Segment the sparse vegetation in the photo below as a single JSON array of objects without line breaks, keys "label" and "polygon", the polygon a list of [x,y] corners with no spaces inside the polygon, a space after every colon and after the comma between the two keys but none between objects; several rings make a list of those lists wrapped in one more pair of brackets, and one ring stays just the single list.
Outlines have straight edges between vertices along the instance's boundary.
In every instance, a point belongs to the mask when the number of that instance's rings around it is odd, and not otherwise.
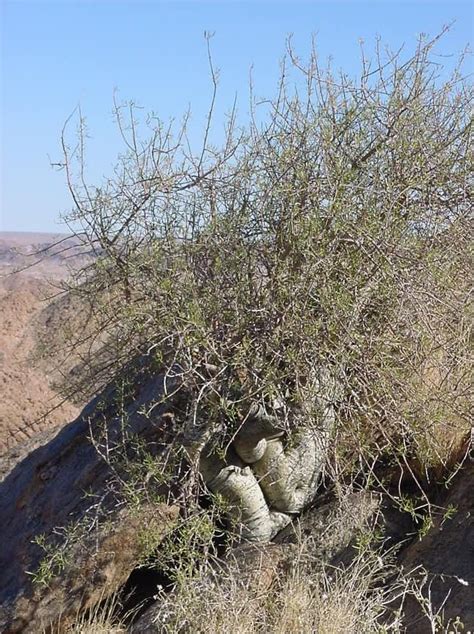
[{"label": "sparse vegetation", "polygon": [[126,623],[117,618],[116,613],[120,606],[119,600],[116,594],[109,597],[104,597],[104,601],[101,602],[91,610],[77,615],[76,621],[65,629],[59,625],[55,629],[54,625],[44,630],[42,634],[59,634],[65,631],[68,634],[126,634],[127,630]]},{"label": "sparse vegetation", "polygon": [[[420,538],[430,530],[437,508],[433,507],[426,484],[449,473],[464,457],[472,403],[472,117],[473,91],[462,70],[464,56],[450,73],[432,57],[438,39],[421,39],[413,56],[387,50],[378,42],[372,59],[362,49],[360,74],[355,80],[320,63],[314,47],[307,62],[300,59],[289,42],[275,98],[259,102],[251,91],[249,123],[239,126],[236,108],[229,113],[222,142],[211,142],[218,74],[209,55],[213,94],[201,148],[193,151],[187,133],[188,119],[175,129],[151,115],[142,121],[134,104],[116,104],[116,121],[125,146],[113,175],[96,187],[85,182],[85,121],[80,114],[78,143],[71,146],[63,132],[64,168],[75,206],[68,219],[84,242],[96,250],[97,258],[78,274],[68,291],[87,307],[83,327],[70,334],[69,348],[82,350],[81,366],[64,387],[66,394],[91,394],[112,380],[128,389],[118,406],[134,395],[130,360],[139,357],[164,374],[169,384],[161,401],[168,401],[177,429],[210,439],[223,456],[250,409],[257,404],[277,413],[280,427],[287,433],[303,424],[318,427],[323,378],[329,376],[337,386],[337,419],[326,473],[328,486],[357,481],[384,491],[417,522]],[[156,619],[165,632],[403,632],[403,596],[416,597],[436,632],[443,618],[426,603],[422,588],[387,565],[381,554],[359,538],[359,554],[348,567],[315,572],[301,551],[298,565],[268,590],[256,593],[233,573],[214,581],[210,553],[215,531],[214,516],[198,506],[204,489],[195,469],[182,470],[178,500],[187,502],[183,523],[162,543],[162,535],[140,534],[145,562],[162,567],[174,582],[173,591],[161,594]],[[154,488],[157,496],[185,454],[178,451],[164,469],[160,453],[151,453],[128,433],[125,413],[120,453],[102,455],[115,469],[127,503],[139,507]],[[416,489],[405,495],[401,483],[408,477]],[[101,440],[93,439],[101,453]]]},{"label": "sparse vegetation", "polygon": [[[447,464],[458,449],[469,426],[470,378],[470,267],[472,252],[472,205],[469,175],[472,167],[471,126],[472,89],[462,76],[462,61],[449,73],[431,56],[437,40],[421,40],[413,57],[391,52],[378,43],[373,61],[362,51],[362,67],[357,80],[322,66],[314,49],[307,63],[299,59],[289,43],[276,98],[258,103],[252,94],[250,123],[239,128],[235,109],[228,116],[225,138],[219,146],[210,142],[217,77],[211,60],[214,95],[201,150],[192,152],[187,135],[187,120],[175,131],[153,116],[141,122],[133,104],[116,105],[116,120],[125,145],[113,176],[95,188],[84,181],[86,122],[80,117],[79,144],[71,151],[63,135],[64,164],[75,208],[68,218],[72,226],[81,225],[83,239],[95,245],[101,256],[80,275],[71,291],[89,304],[87,340],[94,342],[74,389],[96,388],[118,374],[134,355],[147,352],[151,361],[182,382],[190,408],[182,418],[212,425],[216,436],[230,437],[252,403],[284,403],[283,427],[319,416],[311,408],[320,387],[315,375],[320,367],[330,371],[342,384],[335,455],[338,474],[354,468],[354,456],[364,470],[384,456],[418,472]],[[145,124],[149,137],[139,136]]]},{"label": "sparse vegetation", "polygon": [[154,611],[148,616],[147,625],[155,625],[157,631],[169,633],[180,632],[192,632],[224,634],[230,631],[246,634],[272,632],[283,634],[290,632],[329,634],[355,633],[374,634],[400,633],[407,631],[403,619],[404,602],[409,598],[418,602],[432,632],[445,631],[461,632],[464,624],[458,619],[455,623],[445,619],[441,609],[435,610],[424,590],[431,584],[424,570],[419,570],[417,576],[409,577],[398,570],[392,557],[375,548],[367,549],[353,560],[348,567],[320,569],[321,562],[317,560],[306,543],[302,542],[299,546],[290,570],[266,588],[262,584],[262,579],[281,574],[270,568],[261,560],[243,580],[239,569],[230,565],[224,570],[221,565],[215,571],[209,566],[197,577],[187,579],[186,583],[179,584],[171,594],[159,589]]}]

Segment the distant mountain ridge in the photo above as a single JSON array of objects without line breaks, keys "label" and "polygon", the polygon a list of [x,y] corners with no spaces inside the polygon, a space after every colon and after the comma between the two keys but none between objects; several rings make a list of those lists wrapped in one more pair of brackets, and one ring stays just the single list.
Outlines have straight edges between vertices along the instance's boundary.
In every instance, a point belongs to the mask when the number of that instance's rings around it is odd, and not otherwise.
[{"label": "distant mountain ridge", "polygon": [[69,269],[76,269],[85,265],[93,257],[88,246],[84,245],[78,236],[59,233],[19,232],[2,232],[0,234],[0,273],[8,273],[16,271],[27,271],[29,275],[36,277],[62,277],[68,274]]}]

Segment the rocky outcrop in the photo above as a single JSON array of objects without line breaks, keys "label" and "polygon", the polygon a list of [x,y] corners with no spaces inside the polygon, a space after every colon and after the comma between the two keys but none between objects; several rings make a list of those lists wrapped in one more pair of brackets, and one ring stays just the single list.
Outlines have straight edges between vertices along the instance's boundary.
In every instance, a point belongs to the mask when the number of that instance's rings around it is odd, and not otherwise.
[{"label": "rocky outcrop", "polygon": [[[422,596],[431,601],[434,614],[438,613],[445,625],[460,619],[468,632],[474,628],[474,464],[472,459],[457,475],[448,489],[439,501],[440,506],[450,512],[437,518],[434,525],[422,539],[416,539],[400,554],[400,563],[404,568],[416,581]],[[405,612],[412,634],[427,634],[433,631],[429,618],[422,608],[419,600],[408,597]]]},{"label": "rocky outcrop", "polygon": [[[179,462],[171,457],[184,453],[173,449],[185,449],[190,463],[195,452],[202,477],[212,491],[224,500],[232,527],[245,542],[268,542],[311,500],[323,464],[333,423],[332,405],[325,405],[326,414],[319,423],[320,429],[302,425],[293,433],[284,432],[279,423],[277,407],[267,411],[260,406],[251,410],[242,423],[224,455],[208,448],[213,446],[209,426],[179,427],[173,414],[176,398],[163,398],[165,394],[179,393],[177,379],[149,373],[146,363],[137,362],[133,368],[132,392],[125,397],[117,387],[110,386],[86,408],[78,419],[66,426],[53,438],[24,457],[21,452],[16,454],[17,462],[0,483],[0,542],[2,546],[0,565],[0,629],[11,634],[18,632],[37,632],[50,625],[64,624],[80,610],[89,608],[119,588],[143,558],[143,546],[153,534],[152,547],[157,548],[177,517],[179,510],[171,501],[180,495]],[[152,474],[137,470],[143,448],[161,475],[153,481]]]},{"label": "rocky outcrop", "polygon": [[133,459],[132,454],[120,453],[140,439],[158,457],[161,447],[170,442],[170,430],[164,407],[159,404],[163,389],[163,377],[143,375],[139,392],[135,394],[125,412],[127,427],[124,431],[123,416],[113,416],[112,407],[117,395],[112,387],[90,404],[78,419],[66,426],[51,440],[17,463],[0,485],[0,631],[12,634],[18,632],[40,632],[60,617],[63,623],[80,609],[91,605],[117,590],[140,560],[143,541],[139,527],[153,532],[156,544],[165,536],[177,515],[178,509],[165,503],[141,504],[139,514],[127,510],[126,493],[120,486],[120,455],[125,459]]},{"label": "rocky outcrop", "polygon": [[178,519],[179,507],[163,505],[144,506],[137,512],[130,509],[122,509],[113,515],[113,519],[88,535],[80,534],[65,545],[59,546],[50,554],[46,553],[39,567],[32,571],[33,583],[22,588],[15,598],[3,604],[1,614],[2,633],[21,632],[35,634],[52,629],[56,632],[64,631],[73,624],[80,613],[92,609],[108,597],[113,595],[123,586],[142,558],[143,542],[147,534],[152,534],[156,545],[170,532]]}]

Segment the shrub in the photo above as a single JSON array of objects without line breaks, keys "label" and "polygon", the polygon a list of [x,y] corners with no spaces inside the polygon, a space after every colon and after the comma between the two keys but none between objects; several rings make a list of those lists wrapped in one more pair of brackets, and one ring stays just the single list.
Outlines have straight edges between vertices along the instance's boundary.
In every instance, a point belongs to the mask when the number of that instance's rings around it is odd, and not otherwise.
[{"label": "shrub", "polygon": [[63,132],[64,168],[75,207],[66,220],[97,253],[95,262],[78,275],[70,290],[89,306],[86,322],[71,346],[88,345],[72,390],[93,391],[121,372],[131,357],[146,352],[151,362],[177,378],[187,398],[183,418],[191,424],[202,423],[217,435],[229,437],[253,404],[282,405],[281,424],[287,427],[319,418],[315,404],[321,394],[320,369],[329,372],[341,384],[334,472],[353,470],[355,456],[364,469],[383,456],[402,461],[411,470],[413,457],[424,467],[444,464],[468,428],[470,305],[468,275],[472,241],[470,173],[472,166],[472,88],[462,75],[463,56],[450,75],[433,57],[437,39],[420,39],[412,58],[377,47],[371,61],[362,50],[360,75],[355,79],[321,65],[314,47],[306,63],[298,58],[289,42],[275,98],[258,103],[252,95],[249,123],[239,127],[235,107],[228,116],[222,144],[210,143],[218,78],[209,55],[213,95],[201,149],[192,151],[187,132],[187,118],[175,129],[152,116],[141,121],[135,104],[116,104],[116,120],[124,147],[112,176],[95,188],[84,180],[86,125],[80,114],[78,144],[71,148]]}]

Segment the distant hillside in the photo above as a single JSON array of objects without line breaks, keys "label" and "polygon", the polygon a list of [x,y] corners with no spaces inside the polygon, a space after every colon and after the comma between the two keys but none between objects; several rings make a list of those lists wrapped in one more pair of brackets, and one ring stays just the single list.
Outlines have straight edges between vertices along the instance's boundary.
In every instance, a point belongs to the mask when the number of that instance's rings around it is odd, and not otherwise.
[{"label": "distant hillside", "polygon": [[54,337],[54,329],[41,317],[48,307],[48,316],[52,309],[51,299],[59,293],[58,282],[68,276],[71,270],[79,268],[90,261],[91,255],[85,251],[78,238],[60,234],[0,232],[0,454],[37,433],[67,422],[76,416],[79,407],[70,403],[63,402],[51,386],[54,370],[47,361],[38,359],[37,350],[39,340],[46,346],[49,337]]},{"label": "distant hillside", "polygon": [[92,256],[89,249],[82,244],[80,238],[58,233],[8,232],[0,232],[0,273],[6,273],[14,271],[26,271],[35,277],[64,277],[71,268],[76,269],[86,264]]}]

